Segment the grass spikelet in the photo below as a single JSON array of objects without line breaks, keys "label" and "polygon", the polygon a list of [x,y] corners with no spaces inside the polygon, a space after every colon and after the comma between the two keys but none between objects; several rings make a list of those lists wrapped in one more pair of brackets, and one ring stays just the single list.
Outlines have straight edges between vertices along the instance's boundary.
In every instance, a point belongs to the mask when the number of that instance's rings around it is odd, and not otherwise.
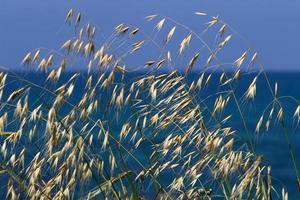
[{"label": "grass spikelet", "polygon": [[199,53],[196,53],[189,62],[189,64],[185,71],[186,76],[192,69],[195,63],[199,57]]},{"label": "grass spikelet", "polygon": [[169,32],[165,40],[165,45],[169,43],[175,32],[176,28],[176,26],[174,26]]},{"label": "grass spikelet", "polygon": [[281,195],[282,193],[282,200],[288,200],[288,194],[283,187],[282,191]]},{"label": "grass spikelet", "polygon": [[157,70],[158,69],[162,67],[165,62],[165,59],[160,60],[156,65]]},{"label": "grass spikelet", "polygon": [[29,65],[32,60],[32,55],[33,54],[30,53],[26,54],[22,62],[23,65]]},{"label": "grass spikelet", "polygon": [[263,116],[261,116],[256,126],[255,131],[257,134],[258,134],[262,125],[263,120]]},{"label": "grass spikelet", "polygon": [[200,16],[207,16],[207,13],[201,12],[195,12],[195,15]]},{"label": "grass spikelet", "polygon": [[186,48],[188,46],[189,46],[192,36],[191,34],[189,35],[185,38],[183,40],[180,45],[179,54],[182,54]]},{"label": "grass spikelet", "polygon": [[219,20],[218,17],[212,17],[211,21],[207,22],[208,28],[209,28],[217,24]]},{"label": "grass spikelet", "polygon": [[197,87],[200,91],[202,87],[203,77],[204,79],[204,73],[202,73],[199,78],[197,82]]},{"label": "grass spikelet", "polygon": [[258,54],[259,53],[255,52],[252,57],[250,61],[250,65],[253,65],[257,59],[258,55]]},{"label": "grass spikelet", "polygon": [[219,33],[221,37],[223,36],[227,28],[227,24],[223,24],[221,28],[219,29]]},{"label": "grass spikelet", "polygon": [[71,50],[71,40],[67,40],[62,46],[61,48],[66,49],[69,53]]},{"label": "grass spikelet", "polygon": [[170,64],[172,61],[172,56],[170,51],[168,51],[167,55],[167,59]]},{"label": "grass spikelet", "polygon": [[210,73],[205,82],[206,88],[209,84],[211,79],[211,75]]},{"label": "grass spikelet", "polygon": [[205,67],[209,66],[209,65],[212,61],[214,56],[212,55],[210,55],[207,60],[205,64]]},{"label": "grass spikelet", "polygon": [[157,15],[148,15],[150,16],[146,16],[145,18],[147,21],[151,21],[157,17]]},{"label": "grass spikelet", "polygon": [[76,25],[77,27],[80,23],[81,19],[81,15],[80,11],[77,15],[76,20]]},{"label": "grass spikelet", "polygon": [[232,36],[233,35],[231,35],[227,36],[224,40],[224,41],[219,44],[219,50],[223,49],[226,44],[231,40]]},{"label": "grass spikelet", "polygon": [[46,65],[47,65],[47,69],[48,68],[53,65],[53,55],[50,55],[48,59]]},{"label": "grass spikelet", "polygon": [[142,46],[143,45],[145,41],[144,40],[142,41],[137,42],[132,45],[133,47],[131,51],[131,53],[138,51]]},{"label": "grass spikelet", "polygon": [[68,23],[66,22],[71,23],[73,16],[74,12],[73,9],[70,9],[67,14],[65,21],[66,23]]},{"label": "grass spikelet", "polygon": [[34,63],[36,64],[38,61],[40,54],[40,50],[38,49],[34,55],[33,60]]},{"label": "grass spikelet", "polygon": [[45,58],[43,58],[40,63],[38,67],[38,69],[40,69],[42,71],[47,71],[47,62]]},{"label": "grass spikelet", "polygon": [[277,118],[276,116],[277,121],[281,121],[283,116],[283,107],[280,107],[280,108],[277,114]]},{"label": "grass spikelet", "polygon": [[162,28],[165,22],[165,18],[164,18],[158,22],[155,27],[157,30],[158,31],[160,31]]},{"label": "grass spikelet", "polygon": [[11,102],[15,100],[15,99],[23,94],[25,90],[25,88],[20,88],[22,89],[19,89],[11,93],[7,100],[7,102]]},{"label": "grass spikelet", "polygon": [[136,35],[139,31],[141,29],[138,28],[136,28],[133,30],[132,31],[130,34],[132,35]]},{"label": "grass spikelet", "polygon": [[278,85],[276,81],[274,89],[274,96],[277,97],[278,95]]},{"label": "grass spikelet", "polygon": [[156,101],[157,93],[157,89],[155,87],[155,83],[152,83],[152,84],[149,91],[152,101],[155,102]]},{"label": "grass spikelet", "polygon": [[156,63],[155,62],[155,61],[150,60],[152,61],[147,61],[145,64],[146,67],[148,67]]},{"label": "grass spikelet", "polygon": [[246,97],[247,99],[254,100],[254,98],[256,94],[256,85],[257,77],[255,77],[252,82],[248,88],[246,93]]},{"label": "grass spikelet", "polygon": [[127,32],[129,29],[129,27],[127,26],[121,26],[121,27],[117,29],[117,31],[119,34],[123,34]]},{"label": "grass spikelet", "polygon": [[297,119],[297,123],[299,123],[300,121],[300,105],[298,105],[294,113],[293,117],[296,119]]},{"label": "grass spikelet", "polygon": [[247,51],[245,52],[235,61],[234,62],[234,63],[238,68],[241,67],[241,66],[243,63],[246,57],[247,53]]}]

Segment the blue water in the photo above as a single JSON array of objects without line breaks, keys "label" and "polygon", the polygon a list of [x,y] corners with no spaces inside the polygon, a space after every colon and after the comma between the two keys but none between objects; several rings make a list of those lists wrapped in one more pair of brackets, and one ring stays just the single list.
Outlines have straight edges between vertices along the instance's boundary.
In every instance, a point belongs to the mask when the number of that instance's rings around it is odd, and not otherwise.
[{"label": "blue water", "polygon": [[[257,95],[255,101],[251,103],[242,103],[242,109],[245,114],[245,119],[251,135],[257,155],[264,155],[264,164],[272,166],[273,183],[280,188],[284,186],[288,189],[290,199],[296,199],[300,198],[299,191],[296,180],[296,175],[290,157],[287,143],[286,143],[282,128],[278,125],[272,124],[269,132],[256,134],[254,132],[255,127],[262,112],[271,100],[271,95],[266,88],[266,84],[263,78],[258,80],[257,91]],[[300,88],[296,85],[299,81],[300,73],[269,73],[268,75],[271,85],[278,81],[279,89],[279,96],[290,95],[300,99]],[[283,101],[283,104],[287,106],[288,110],[284,110],[285,121],[286,120],[292,147],[294,152],[298,168],[300,168],[300,133],[298,128],[292,118],[293,113],[296,107],[295,103],[291,101]],[[240,142],[244,142],[247,141],[247,137],[235,106],[229,104],[228,113],[232,113],[233,117],[229,123],[237,130],[237,137]],[[33,73],[25,74],[18,73],[18,76],[21,76],[28,80],[41,85],[44,85],[45,76],[42,74]],[[251,82],[254,76],[250,74],[247,76],[242,76],[239,86],[236,87],[236,93],[239,97]],[[203,97],[217,90],[214,84],[220,74],[215,73],[212,78],[211,86],[203,90],[201,94]],[[82,80],[77,82],[75,90],[74,102],[81,97],[84,86],[84,81]],[[49,101],[49,97],[41,93],[40,94],[44,95],[42,99],[37,99],[36,96],[31,96],[29,102],[36,101],[36,105],[41,101],[45,102]],[[5,96],[14,88],[20,85],[19,83],[13,83],[7,86]],[[125,81],[130,82],[136,78],[141,74],[129,74]],[[60,83],[65,81],[72,75],[67,73],[62,76]],[[128,117],[128,113],[122,113],[120,122]],[[190,83],[198,74],[191,74],[188,79]],[[144,155],[140,154],[136,157],[142,161],[143,161]],[[35,92],[39,94],[38,90],[32,92],[33,94]],[[13,80],[13,78],[9,78],[9,82]],[[120,126],[116,123],[115,128]]]}]

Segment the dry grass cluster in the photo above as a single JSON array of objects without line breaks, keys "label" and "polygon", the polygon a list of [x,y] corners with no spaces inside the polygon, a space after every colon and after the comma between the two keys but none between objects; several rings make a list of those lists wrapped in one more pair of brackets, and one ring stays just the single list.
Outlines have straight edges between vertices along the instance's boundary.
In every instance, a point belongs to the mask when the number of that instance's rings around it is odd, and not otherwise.
[{"label": "dry grass cluster", "polygon": [[[240,37],[232,28],[217,17],[213,17],[201,12],[195,13],[199,19],[208,21],[203,30],[199,33],[172,19],[155,15],[147,16],[145,20],[146,25],[140,28],[123,24],[118,25],[111,36],[103,37],[101,32],[91,23],[84,24],[81,14],[70,9],[65,20],[68,27],[75,30],[75,36],[64,42],[59,50],[38,49],[27,54],[23,61],[23,66],[30,69],[37,69],[40,76],[45,76],[44,86],[10,71],[0,73],[1,95],[1,115],[0,119],[1,141],[0,170],[3,186],[0,192],[6,192],[7,199],[202,199],[288,199],[286,189],[272,187],[273,179],[270,166],[265,162],[263,156],[256,154],[251,135],[269,130],[270,124],[281,126],[286,130],[284,112],[281,100],[288,97],[278,97],[277,84],[272,86],[257,59],[257,53],[249,49],[243,52],[230,62],[221,61],[232,40]],[[242,106],[249,102],[254,102],[257,90],[256,84],[259,78],[265,79],[268,91],[274,97],[258,121],[255,130],[249,129]],[[243,76],[254,75],[253,80],[242,96],[236,95],[236,90]],[[243,131],[237,130],[228,123],[235,112],[243,125]],[[81,66],[81,72],[68,73],[64,76],[64,71],[75,66]],[[300,107],[297,100],[293,99],[296,103],[294,118],[300,120]],[[206,35],[213,35],[211,45],[204,39]],[[293,161],[295,160],[292,146],[289,150]],[[240,134],[246,135],[247,139],[241,139]],[[285,136],[289,144],[288,132]],[[144,59],[144,63],[137,63]],[[134,64],[127,64],[133,60]],[[150,32],[146,29],[151,26]],[[184,34],[184,38],[178,37]]]}]

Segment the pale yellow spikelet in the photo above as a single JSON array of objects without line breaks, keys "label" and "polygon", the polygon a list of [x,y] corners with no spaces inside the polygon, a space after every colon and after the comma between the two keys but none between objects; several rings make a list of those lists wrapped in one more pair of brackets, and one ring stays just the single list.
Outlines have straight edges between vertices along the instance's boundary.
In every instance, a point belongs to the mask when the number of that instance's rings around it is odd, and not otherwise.
[{"label": "pale yellow spikelet", "polygon": [[96,31],[96,27],[93,27],[92,31],[90,35],[91,39],[93,39],[95,35]]},{"label": "pale yellow spikelet", "polygon": [[124,26],[123,22],[122,24],[117,25],[115,28],[116,31],[119,32],[119,30],[123,28]]},{"label": "pale yellow spikelet", "polygon": [[254,98],[256,94],[256,85],[257,77],[255,77],[250,85],[247,90],[246,94],[246,98],[249,99],[254,100]]},{"label": "pale yellow spikelet", "polygon": [[[7,152],[7,144],[6,140],[5,140],[2,145],[1,148],[1,153],[4,158],[6,158]],[[3,132],[2,130],[1,132]]]},{"label": "pale yellow spikelet", "polygon": [[10,102],[14,100],[18,97],[24,93],[25,89],[26,88],[22,88],[20,89],[19,89],[11,93],[7,100],[7,102]]},{"label": "pale yellow spikelet", "polygon": [[283,187],[282,192],[282,200],[288,200],[288,191],[287,193]]},{"label": "pale yellow spikelet", "polygon": [[207,23],[207,24],[209,28],[217,24],[219,21],[218,17],[212,17],[212,19],[208,22]]},{"label": "pale yellow spikelet", "polygon": [[38,49],[34,55],[33,60],[34,63],[36,64],[38,61],[40,54],[40,50]]},{"label": "pale yellow spikelet", "polygon": [[46,65],[47,65],[47,68],[53,65],[53,55],[50,55],[48,58]]},{"label": "pale yellow spikelet", "polygon": [[105,150],[107,146],[109,137],[109,133],[106,131],[105,130],[103,143],[101,148]]},{"label": "pale yellow spikelet", "polygon": [[299,124],[300,120],[300,105],[298,105],[295,111],[293,116],[295,117],[293,118],[296,118]]},{"label": "pale yellow spikelet", "polygon": [[132,35],[136,35],[139,31],[140,29],[139,28],[135,28],[133,31],[132,30],[130,34]]},{"label": "pale yellow spikelet", "polygon": [[131,51],[131,53],[138,51],[142,46],[143,45],[145,41],[143,40],[138,42],[137,42],[132,45],[133,47]]},{"label": "pale yellow spikelet", "polygon": [[126,33],[129,29],[129,27],[127,26],[121,26],[118,30],[117,28],[117,32],[120,34]]},{"label": "pale yellow spikelet", "polygon": [[120,134],[120,140],[122,140],[127,137],[128,133],[130,132],[131,128],[129,123],[125,123],[122,127]]},{"label": "pale yellow spikelet", "polygon": [[49,80],[53,82],[57,81],[56,80],[56,72],[53,68],[53,71],[52,69],[47,78],[47,80]]},{"label": "pale yellow spikelet", "polygon": [[268,119],[265,125],[266,131],[267,133],[269,131],[270,123],[271,122],[270,119]]},{"label": "pale yellow spikelet", "polygon": [[90,89],[92,84],[92,77],[93,79],[92,75],[90,76],[89,77],[86,82],[85,88],[86,88]]},{"label": "pale yellow spikelet", "polygon": [[37,115],[37,114],[42,106],[43,105],[40,105],[32,111],[30,117],[30,121],[36,121],[38,116]]},{"label": "pale yellow spikelet", "polygon": [[225,45],[231,40],[232,36],[233,35],[231,35],[227,36],[224,40],[225,41],[223,41],[219,44],[218,48],[220,51],[223,47],[224,48]]},{"label": "pale yellow spikelet", "polygon": [[72,7],[68,12],[66,17],[65,22],[71,22],[72,20],[72,19],[74,12]]},{"label": "pale yellow spikelet", "polygon": [[212,74],[209,74],[209,75],[206,80],[205,85],[208,86],[210,82]]},{"label": "pale yellow spikelet", "polygon": [[195,63],[199,57],[199,53],[196,53],[189,62],[188,66],[185,71],[186,76],[190,71],[191,71],[194,66]]},{"label": "pale yellow spikelet", "polygon": [[120,92],[116,99],[116,104],[119,109],[122,107],[123,103],[124,99],[123,101],[124,97],[124,87],[122,87]]},{"label": "pale yellow spikelet", "polygon": [[279,121],[281,121],[283,117],[283,107],[280,107],[280,108],[277,114],[277,118],[275,118]]},{"label": "pale yellow spikelet", "polygon": [[157,70],[158,69],[162,67],[165,61],[165,59],[160,60],[156,65]]},{"label": "pale yellow spikelet", "polygon": [[45,58],[43,58],[40,63],[38,67],[38,69],[42,70],[43,71],[47,71],[47,62]]},{"label": "pale yellow spikelet", "polygon": [[204,77],[204,73],[202,73],[199,78],[197,82],[197,84],[196,84],[198,89],[201,90],[202,86],[202,84]]},{"label": "pale yellow spikelet", "polygon": [[83,51],[83,44],[84,44],[82,40],[78,45],[77,52],[78,53],[82,51]]},{"label": "pale yellow spikelet", "polygon": [[126,71],[125,66],[121,67],[123,66],[117,65],[114,67],[123,75],[125,75]]},{"label": "pale yellow spikelet", "polygon": [[176,28],[176,26],[174,26],[169,32],[165,40],[165,45],[169,43],[169,42],[173,36],[175,32]]},{"label": "pale yellow spikelet", "polygon": [[146,16],[145,18],[147,21],[151,21],[157,17],[157,15],[148,15],[150,16]]},{"label": "pale yellow spikelet", "polygon": [[21,117],[21,113],[22,109],[21,100],[18,100],[16,107],[14,111],[14,117],[16,118],[17,117]]},{"label": "pale yellow spikelet", "polygon": [[77,15],[76,20],[76,25],[78,26],[81,20],[81,14],[80,11]]},{"label": "pale yellow spikelet", "polygon": [[66,59],[62,59],[61,64],[60,62],[59,68],[61,68],[61,70],[64,70],[66,67],[67,62]]},{"label": "pale yellow spikelet", "polygon": [[89,36],[90,38],[91,27],[90,23],[89,22],[86,26],[86,28],[85,32],[88,38]]},{"label": "pale yellow spikelet", "polygon": [[125,101],[124,105],[125,103],[125,105],[129,105],[129,104],[131,101],[131,93],[129,93],[126,98]]},{"label": "pale yellow spikelet", "polygon": [[149,91],[152,101],[155,102],[157,97],[157,89],[155,88],[155,84],[154,82],[151,86]]},{"label": "pale yellow spikelet", "polygon": [[274,93],[275,99],[277,97],[278,93],[278,83],[276,81],[274,89]]},{"label": "pale yellow spikelet", "polygon": [[83,28],[81,28],[78,34],[78,39],[81,40],[83,35],[83,30],[84,32]]},{"label": "pale yellow spikelet", "polygon": [[60,48],[65,49],[69,52],[71,49],[71,40],[67,40],[62,46],[62,47]]},{"label": "pale yellow spikelet", "polygon": [[70,84],[70,85],[67,90],[66,95],[70,97],[72,94],[74,90],[74,83]]},{"label": "pale yellow spikelet", "polygon": [[155,61],[150,60],[152,61],[148,61],[145,63],[145,67],[148,67],[156,63],[155,62]]},{"label": "pale yellow spikelet", "polygon": [[263,120],[263,116],[261,116],[256,126],[255,132],[258,133],[259,133]]},{"label": "pale yellow spikelet", "polygon": [[180,45],[179,54],[182,54],[186,48],[187,47],[188,47],[192,38],[192,35],[191,34],[189,35],[185,38],[183,40]]},{"label": "pale yellow spikelet", "polygon": [[221,28],[220,27],[219,32],[220,36],[223,36],[227,28],[227,24],[223,24]]},{"label": "pale yellow spikelet", "polygon": [[255,52],[252,57],[250,61],[250,65],[253,65],[257,59],[258,55],[258,54],[259,53]]},{"label": "pale yellow spikelet", "polygon": [[151,125],[156,124],[157,124],[159,117],[159,113],[157,113],[151,117],[150,122]]},{"label": "pale yellow spikelet", "polygon": [[167,54],[167,58],[169,63],[171,63],[172,59],[172,56],[170,51],[168,51]]},{"label": "pale yellow spikelet", "polygon": [[238,80],[240,77],[240,69],[238,69],[235,73],[233,79],[234,80]]},{"label": "pale yellow spikelet", "polygon": [[247,55],[247,51],[245,52],[236,60],[235,60],[234,64],[238,67],[242,67],[241,66],[243,63]]},{"label": "pale yellow spikelet", "polygon": [[214,56],[212,53],[208,58],[205,64],[205,67],[207,67],[212,61],[214,57]]},{"label": "pale yellow spikelet", "polygon": [[195,12],[195,15],[200,16],[207,16],[207,13],[201,12]]},{"label": "pale yellow spikelet", "polygon": [[27,54],[26,54],[22,62],[23,65],[29,65],[32,60],[32,56],[31,52]]},{"label": "pale yellow spikelet", "polygon": [[271,200],[271,186],[272,188],[271,181],[272,181],[271,176],[271,166],[268,166],[267,169],[267,198],[268,196],[267,200]]}]

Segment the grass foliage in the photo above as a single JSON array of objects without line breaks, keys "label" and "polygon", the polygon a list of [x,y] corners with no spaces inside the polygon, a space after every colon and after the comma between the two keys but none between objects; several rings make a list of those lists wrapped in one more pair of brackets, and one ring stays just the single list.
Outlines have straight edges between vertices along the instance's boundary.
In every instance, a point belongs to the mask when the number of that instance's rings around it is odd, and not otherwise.
[{"label": "grass foliage", "polygon": [[[291,119],[300,120],[300,104],[294,97],[278,96],[278,84],[271,84],[258,59],[258,54],[248,47],[238,52],[231,52],[231,44],[243,46],[246,42],[237,32],[220,19],[200,12],[194,14],[203,30],[197,31],[168,17],[156,15],[147,16],[140,27],[123,24],[118,25],[110,36],[106,37],[96,25],[86,22],[80,14],[71,9],[67,14],[65,24],[74,34],[56,50],[38,49],[27,54],[22,63],[26,70],[37,70],[36,74],[44,78],[43,85],[11,71],[0,73],[1,97],[0,135],[1,139],[0,168],[1,183],[5,183],[1,190],[10,199],[209,199],[287,199],[286,188],[274,188],[271,168],[261,155],[257,155],[253,141],[253,135],[269,131],[270,125],[282,128],[297,175],[295,179],[299,180],[298,171],[285,120]],[[244,108],[255,103],[258,79],[264,80],[266,86],[265,93],[269,93],[272,97],[268,106],[257,121],[255,129],[249,127]],[[282,100],[291,99],[296,106],[294,116],[286,116]],[[236,92],[244,76],[254,76],[242,95]],[[237,117],[243,126],[243,130],[238,130],[230,124],[231,117]],[[81,69],[70,74],[64,71],[77,66]]]}]

